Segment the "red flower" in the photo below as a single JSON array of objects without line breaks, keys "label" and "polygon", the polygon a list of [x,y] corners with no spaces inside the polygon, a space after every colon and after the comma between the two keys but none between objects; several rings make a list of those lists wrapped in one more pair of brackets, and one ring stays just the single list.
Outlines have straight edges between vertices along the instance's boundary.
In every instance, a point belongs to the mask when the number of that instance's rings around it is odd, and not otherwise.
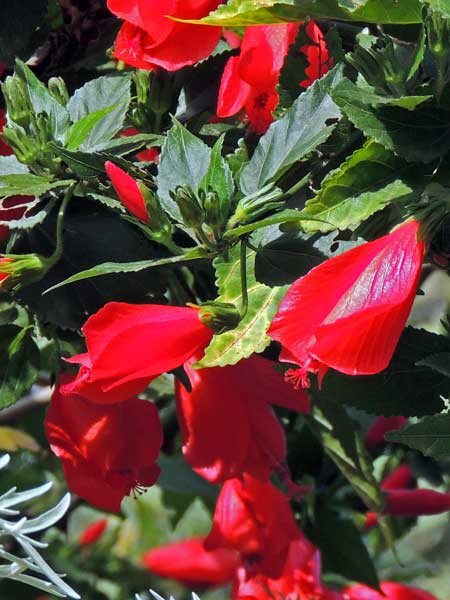
[{"label": "red flower", "polygon": [[308,385],[307,372],[319,373],[320,379],[330,367],[347,374],[358,375],[378,373],[387,367],[410,312],[418,283],[423,259],[425,243],[417,241],[418,222],[410,221],[384,237],[361,245],[329,260],[314,268],[305,276],[294,282],[282,302],[269,330],[269,335],[283,345],[280,360],[298,364],[301,368],[288,373],[297,384]]},{"label": "red flower", "polygon": [[144,69],[154,69],[159,66],[171,72],[187,65],[192,65],[208,56],[215,48],[221,38],[221,28],[209,26],[187,24],[171,20],[168,16],[184,19],[199,19],[206,16],[220,4],[220,0],[166,0],[108,0],[108,8],[119,18],[125,21],[117,37],[114,56],[127,64]]},{"label": "red flower", "polygon": [[406,424],[407,420],[404,416],[385,417],[381,416],[375,419],[366,434],[365,441],[366,446],[371,449],[380,444],[385,443],[385,434],[393,430],[401,429]]},{"label": "red flower", "polygon": [[148,223],[149,217],[146,204],[145,199],[138,185],[134,179],[123,170],[109,160],[105,164],[105,169],[110,179],[117,194],[124,205],[132,214],[145,223]]},{"label": "red flower", "polygon": [[[61,461],[69,489],[96,507],[110,511],[119,511],[122,498],[134,490],[139,492],[141,488],[153,485],[159,476],[160,468],[155,464],[162,442],[162,431],[157,410],[151,402],[133,398],[117,405],[99,406],[74,395],[62,396],[59,384],[54,393],[46,417],[45,425],[46,435],[52,450]],[[65,377],[63,381],[70,379]]]},{"label": "red flower", "polygon": [[204,549],[204,538],[194,538],[175,542],[150,550],[144,555],[143,562],[151,572],[162,577],[173,579],[189,587],[202,588],[225,585],[231,581],[238,566],[238,555],[234,550],[220,549],[209,551]]},{"label": "red flower", "polygon": [[181,366],[192,356],[208,344],[214,333],[198,319],[198,309],[158,305],[133,305],[125,303],[110,302],[88,319],[83,328],[83,332],[86,338],[87,352],[70,358],[67,362],[80,363],[81,367],[76,378],[71,384],[63,386],[62,393],[67,394],[77,394],[97,403],[113,403],[125,400],[143,391],[154,378],[165,372]]},{"label": "red flower", "polygon": [[261,575],[251,578],[246,578],[244,573],[240,573],[234,583],[232,596],[233,600],[272,600],[276,598],[296,599],[333,600],[341,600],[341,595],[324,586],[321,581],[321,559],[319,550],[314,546],[300,533],[300,538],[291,543],[287,560],[282,574],[279,579],[272,579]]},{"label": "red flower", "polygon": [[258,26],[247,27],[242,42],[240,55],[229,59],[223,74],[219,94],[217,112],[218,117],[229,117],[244,109],[254,130],[261,134],[265,132],[273,120],[272,114],[278,103],[279,98],[276,89],[280,72],[290,45],[294,42],[299,26],[298,24],[282,24],[278,25]]},{"label": "red flower", "polygon": [[[272,114],[279,102],[277,87],[280,73],[290,46],[295,40],[299,29],[299,24],[286,24],[253,26],[246,29],[242,42],[240,55],[229,59],[224,71],[219,92],[217,115],[221,117],[229,117],[244,109],[253,129],[261,135],[266,131],[273,120]],[[311,20],[306,26],[306,32],[313,43],[302,46],[301,51],[307,56],[309,65],[305,71],[308,78],[299,84],[306,87],[329,70],[331,60],[328,55],[325,41],[319,27]]]},{"label": "red flower", "polygon": [[343,600],[436,600],[435,596],[423,590],[398,583],[385,581],[381,583],[382,594],[362,584],[358,584],[345,589],[343,595]]},{"label": "red flower", "polygon": [[218,498],[211,531],[205,542],[206,549],[228,548],[240,552],[245,569],[250,575],[261,574],[274,578],[280,577],[288,554],[290,543],[301,536],[287,498],[269,482],[261,482],[245,474],[242,479],[232,479],[225,482]]},{"label": "red flower", "polygon": [[217,483],[247,473],[261,480],[268,480],[273,470],[285,460],[286,448],[284,432],[272,409],[271,404],[283,406],[302,412],[309,412],[309,402],[305,392],[296,391],[284,381],[282,375],[272,368],[273,363],[254,354],[253,356],[233,366],[194,370],[188,363],[185,367],[193,389],[190,393],[181,385],[177,385],[177,403],[179,419],[183,436],[183,453],[195,471],[210,481]]},{"label": "red flower", "polygon": [[98,541],[101,537],[106,529],[108,525],[108,519],[100,519],[90,524],[81,534],[78,541],[79,545],[84,546],[90,545]]}]

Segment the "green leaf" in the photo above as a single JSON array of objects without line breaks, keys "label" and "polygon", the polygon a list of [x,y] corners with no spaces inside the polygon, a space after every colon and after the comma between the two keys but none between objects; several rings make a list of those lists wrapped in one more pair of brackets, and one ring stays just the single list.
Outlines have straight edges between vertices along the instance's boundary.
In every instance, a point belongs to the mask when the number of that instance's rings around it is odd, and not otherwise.
[{"label": "green leaf", "polygon": [[27,173],[22,174],[0,175],[0,198],[5,198],[16,195],[38,196],[42,195],[48,191],[60,187],[67,187],[76,182],[73,180],[61,180],[53,181],[49,178],[44,176],[39,176]]},{"label": "green leaf", "polygon": [[351,226],[355,226],[393,201],[399,200],[408,195],[414,190],[401,179],[402,172],[412,168],[382,146],[369,140],[363,148],[357,150],[342,163],[339,168],[329,173],[323,181],[320,189],[316,196],[307,202],[305,208],[301,213],[304,217],[310,215],[321,220],[312,222],[302,221],[302,228],[306,231],[318,231],[325,232],[337,229],[343,230]]},{"label": "green leaf", "polygon": [[91,114],[102,110],[109,109],[102,118],[95,123],[79,148],[85,151],[96,151],[104,149],[105,144],[111,140],[122,128],[131,99],[130,87],[131,83],[130,76],[125,76],[103,76],[90,81],[76,91],[67,104],[67,109],[73,122],[77,122]]},{"label": "green leaf", "polygon": [[240,186],[244,194],[249,195],[256,192],[268,182],[279,179],[293,164],[303,158],[329,137],[335,126],[327,124],[328,120],[340,118],[341,112],[330,96],[330,91],[342,77],[341,70],[336,67],[324,77],[318,80],[303,93],[299,97],[281,119],[274,122],[269,129],[261,138],[249,163],[243,168],[240,179]]},{"label": "green leaf", "polygon": [[333,98],[352,123],[365,134],[368,138],[372,138],[387,149],[394,151],[397,155],[407,160],[427,163],[446,154],[450,147],[450,112],[436,107],[419,107],[413,111],[395,106],[374,106],[374,95],[364,87],[360,87],[347,80],[343,80],[332,91]]},{"label": "green leaf", "polygon": [[443,402],[441,396],[448,397],[450,390],[450,383],[447,377],[425,366],[419,366],[420,361],[432,354],[443,352],[450,352],[450,342],[445,337],[409,327],[403,333],[389,366],[381,373],[369,376],[349,376],[331,370],[325,375],[321,391],[324,396],[333,398],[337,402],[357,408],[371,414],[390,416],[402,415],[408,417],[434,414],[443,411]]},{"label": "green leaf", "polygon": [[438,12],[445,18],[450,19],[450,5],[448,0],[420,0],[422,4],[428,5],[433,11]]},{"label": "green leaf", "polygon": [[86,139],[96,124],[116,107],[111,106],[86,115],[72,125],[67,131],[65,145],[68,150],[77,150]]},{"label": "green leaf", "polygon": [[352,12],[359,9],[363,7],[367,4],[368,0],[337,0],[339,6],[351,12]]},{"label": "green leaf", "polygon": [[55,139],[62,142],[64,139],[66,131],[70,124],[69,112],[51,95],[47,88],[34,74],[24,62],[16,59],[15,68],[15,72],[26,84],[31,103],[35,113],[40,114],[44,113],[49,116],[50,129]]},{"label": "green leaf", "polygon": [[[281,1],[277,0],[232,0],[221,5],[206,17],[200,20],[193,20],[189,22],[230,27],[242,27],[250,25],[279,23],[300,21],[307,17],[315,19],[328,19],[348,21],[362,21],[383,24],[409,24],[421,22],[421,7],[418,0],[409,0],[403,3],[396,0],[353,0],[290,0]],[[348,4],[356,5],[364,2],[363,6],[358,7],[354,10],[348,10]],[[341,5],[345,2],[345,8]]]},{"label": "green leaf", "polygon": [[145,146],[149,148],[162,145],[164,140],[164,136],[156,134],[140,134],[132,136],[122,136],[113,139],[103,145],[103,152],[111,152],[119,156],[126,155],[135,152]]},{"label": "green leaf", "polygon": [[352,581],[357,581],[367,585],[372,588],[378,590],[380,584],[375,566],[357,528],[352,520],[340,516],[331,506],[323,504],[315,511],[313,535],[313,541],[320,547],[324,572],[331,572],[342,576]]},{"label": "green leaf", "polygon": [[222,150],[224,138],[223,134],[217,141],[211,151],[211,157],[207,172],[198,186],[206,191],[210,188],[216,192],[221,201],[225,201],[229,199],[233,193],[234,187],[233,174],[228,164],[222,155]]},{"label": "green leaf", "polygon": [[259,232],[257,243],[252,236],[252,244],[257,246],[255,265],[255,276],[258,281],[271,286],[278,286],[290,284],[300,277],[306,274],[313,268],[325,260],[326,256],[313,245],[312,241],[305,239],[300,232],[290,233],[282,233],[276,225]]},{"label": "green leaf", "polygon": [[450,378],[450,352],[441,352],[427,356],[421,360],[416,363],[419,366],[423,366],[428,367]]},{"label": "green leaf", "polygon": [[218,489],[206,480],[193,471],[186,461],[183,456],[167,456],[161,453],[157,461],[161,468],[161,474],[157,484],[166,491],[182,494],[196,495],[214,501],[216,500],[218,493]]},{"label": "green leaf", "polygon": [[26,47],[35,29],[40,25],[47,8],[47,0],[21,0],[18,2],[0,2],[0,62],[8,61]]},{"label": "green leaf", "polygon": [[184,540],[195,537],[203,536],[207,536],[211,528],[211,517],[209,512],[203,501],[199,498],[195,498],[191,504],[187,508],[184,513],[175,526],[172,536],[172,540]]},{"label": "green leaf", "polygon": [[13,404],[25,393],[29,390],[38,377],[39,369],[39,351],[31,336],[30,328],[22,329],[14,325],[7,325],[1,328],[0,345],[0,408],[4,408]]},{"label": "green leaf", "polygon": [[[247,313],[235,329],[214,336],[203,357],[195,366],[199,368],[232,365],[256,352],[262,352],[270,343],[267,331],[279,304],[286,291],[285,287],[276,287],[272,288],[258,282],[255,277],[255,254],[253,250],[247,249],[248,307]],[[216,282],[219,292],[218,302],[232,303],[239,308],[242,302],[241,280],[240,271],[240,246],[236,246],[229,251],[228,257],[217,257],[213,262],[216,273]]]},{"label": "green leaf", "polygon": [[176,187],[186,185],[197,191],[208,170],[211,157],[211,149],[202,141],[191,133],[175,119],[173,125],[169,131],[161,151],[157,181],[159,198],[164,209],[178,222],[183,222],[178,206],[170,196],[170,191],[175,191]]},{"label": "green leaf", "polygon": [[11,155],[9,156],[0,156],[0,175],[14,175],[25,174],[29,173],[28,167],[18,161],[15,155]]},{"label": "green leaf", "polygon": [[201,248],[194,248],[183,255],[177,256],[172,256],[159,259],[145,260],[123,263],[106,262],[86,270],[80,272],[70,277],[47,289],[44,293],[46,294],[61,287],[80,281],[106,275],[121,273],[125,273],[136,272],[151,268],[187,262],[212,257],[209,253]]},{"label": "green leaf", "polygon": [[440,414],[426,417],[414,424],[408,425],[401,430],[389,432],[385,437],[389,441],[403,444],[413,449],[418,450],[425,455],[438,459],[450,456],[450,414]]}]

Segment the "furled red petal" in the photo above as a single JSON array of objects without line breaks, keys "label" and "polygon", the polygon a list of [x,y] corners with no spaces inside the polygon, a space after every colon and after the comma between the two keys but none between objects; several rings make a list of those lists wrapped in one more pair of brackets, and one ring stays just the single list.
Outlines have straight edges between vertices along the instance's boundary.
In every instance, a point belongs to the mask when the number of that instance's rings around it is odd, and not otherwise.
[{"label": "furled red petal", "polygon": [[[312,270],[293,284],[282,302],[269,330],[269,335],[280,343],[301,367],[313,360],[348,374],[372,374],[383,370],[389,363],[412,306],[420,274],[424,251],[424,243],[417,241],[418,222],[411,220],[386,236],[360,246],[328,260]],[[322,293],[325,281],[327,286],[327,294]]]},{"label": "furled red petal", "polygon": [[248,98],[250,91],[250,86],[240,78],[238,71],[239,57],[231,57],[226,64],[222,77],[218,97],[217,116],[223,118],[231,116],[242,110]]},{"label": "furled red petal", "polygon": [[149,220],[145,199],[135,180],[123,170],[109,160],[105,164],[105,169],[110,179],[117,194],[124,205],[132,214],[145,223]]},{"label": "furled red petal", "polygon": [[125,303],[110,302],[89,318],[83,328],[88,352],[71,358],[70,362],[80,363],[82,366],[76,379],[71,385],[64,388],[64,393],[75,393],[99,403],[112,403],[127,399],[132,395],[143,391],[153,378],[182,365],[193,355],[206,347],[214,333],[198,319],[198,309],[158,305],[133,305]]},{"label": "furled red petal", "polygon": [[405,463],[400,465],[384,478],[384,479],[380,487],[384,490],[390,490],[398,488],[406,488],[412,483],[413,475],[411,468],[408,464]]},{"label": "furled red petal", "polygon": [[222,549],[207,551],[204,547],[204,538],[192,538],[185,540],[171,543],[148,551],[144,556],[143,561],[146,567],[154,574],[179,581],[189,587],[204,588],[224,585],[231,581],[238,566],[238,554],[232,550]]},{"label": "furled red petal", "polygon": [[110,11],[117,17],[139,26],[142,26],[142,20],[140,15],[138,2],[135,0],[107,0],[107,6]]},{"label": "furled red petal", "polygon": [[302,412],[309,412],[309,401],[304,391],[295,391],[273,367],[273,363],[256,355],[231,366],[194,370],[189,363],[184,365],[193,389],[190,393],[181,385],[177,385],[177,408],[184,441],[183,452],[193,469],[211,482],[219,482],[248,473],[259,479],[268,479],[274,468],[284,461],[286,451],[284,433],[270,405],[276,404]]},{"label": "furled red petal", "polygon": [[2,133],[5,126],[7,122],[6,115],[6,111],[2,109],[0,109],[0,156],[7,156],[13,154],[13,151],[9,145],[4,141],[3,141],[1,133]]},{"label": "furled red petal", "polygon": [[137,486],[151,486],[159,476],[159,467],[155,464],[162,442],[162,430],[156,407],[150,402],[133,398],[119,404],[103,406],[97,405],[74,395],[62,395],[61,390],[61,383],[70,381],[70,377],[64,377],[60,381],[53,395],[46,417],[45,425],[46,435],[52,450],[62,462],[65,475],[70,489],[92,504],[105,510],[118,511],[122,498]]},{"label": "furled red petal", "polygon": [[372,589],[361,584],[358,584],[345,589],[343,595],[343,600],[437,600],[433,595],[423,590],[413,587],[398,583],[385,581],[381,583],[382,594]]}]

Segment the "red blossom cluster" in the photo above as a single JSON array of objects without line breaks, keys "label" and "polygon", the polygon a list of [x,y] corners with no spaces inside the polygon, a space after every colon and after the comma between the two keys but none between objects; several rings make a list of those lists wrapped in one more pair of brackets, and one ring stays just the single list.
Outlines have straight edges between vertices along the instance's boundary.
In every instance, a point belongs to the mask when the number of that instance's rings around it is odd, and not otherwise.
[{"label": "red blossom cluster", "polygon": [[[285,378],[268,359],[256,354],[231,366],[202,369],[194,368],[215,333],[203,322],[199,308],[149,304],[108,303],[86,321],[83,330],[87,351],[66,360],[79,366],[78,373],[60,377],[46,419],[46,432],[52,450],[62,462],[69,487],[81,497],[103,510],[118,511],[123,497],[155,484],[160,471],[156,463],[164,436],[156,407],[150,400],[137,398],[157,376],[183,367],[191,386],[176,381],[176,403],[185,457],[195,471],[210,482],[223,484],[217,502],[211,531],[205,539],[193,539],[149,551],[144,562],[153,572],[199,587],[233,582],[233,598],[267,600],[277,597],[323,600],[376,600],[386,597],[396,600],[433,600],[430,594],[399,584],[384,582],[381,593],[359,585],[336,591],[322,583],[320,551],[302,535],[289,502],[294,487],[286,466],[286,437],[272,406],[279,406],[305,414],[309,412],[308,386],[310,374],[318,374],[319,385],[330,368],[351,375],[376,374],[387,368],[410,312],[417,289],[426,244],[418,239],[419,222],[410,220],[388,234],[327,260],[291,285],[267,333],[281,346],[280,361],[291,365]],[[115,57],[136,68],[177,70],[209,56],[222,35],[219,28],[179,22],[168,18],[197,20],[217,8],[220,0],[108,0],[109,9],[124,22],[116,41]],[[232,38],[240,53],[229,59],[222,77],[217,114],[225,118],[244,110],[255,132],[262,133],[268,128],[279,100],[277,87],[284,60],[299,31],[299,24],[247,27],[242,40]],[[450,510],[449,494],[411,488],[412,473],[405,464],[383,481],[387,514],[413,516]],[[138,182],[110,161],[105,169],[119,198],[131,214],[146,224],[153,220]],[[308,60],[307,79],[298,83],[305,88],[332,66],[323,35],[312,20],[305,27],[311,42],[300,49]],[[367,446],[373,447],[382,440],[384,432],[402,424],[398,419],[395,423],[381,423],[367,435]],[[82,546],[93,542],[102,534],[107,524],[100,521],[79,540]],[[287,494],[274,485],[270,479],[275,472],[287,486]],[[378,516],[368,513],[366,527],[374,526]],[[139,158],[155,161],[154,153]]]},{"label": "red blossom cluster", "polygon": [[249,577],[247,571],[242,566],[242,560],[238,553],[226,552],[222,550],[205,550],[205,540],[200,538],[190,539],[173,543],[148,551],[143,558],[144,565],[154,574],[176,580],[186,585],[200,589],[228,583],[232,585],[232,600],[272,600],[277,597],[292,600],[436,600],[432,594],[407,585],[386,581],[381,582],[381,593],[364,585],[353,585],[340,590],[335,590],[324,584],[321,575],[321,553],[300,531],[295,539],[290,543],[286,559],[280,576],[273,578],[261,573]]}]

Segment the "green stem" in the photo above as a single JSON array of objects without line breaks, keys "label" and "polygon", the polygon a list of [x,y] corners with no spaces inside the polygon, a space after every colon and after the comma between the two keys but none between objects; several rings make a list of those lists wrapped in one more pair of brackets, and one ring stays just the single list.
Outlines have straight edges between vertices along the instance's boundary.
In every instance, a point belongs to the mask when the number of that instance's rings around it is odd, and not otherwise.
[{"label": "green stem", "polygon": [[291,196],[293,195],[302,189],[309,183],[311,175],[311,171],[304,176],[304,177],[285,192],[284,196]]},{"label": "green stem", "polygon": [[241,286],[242,303],[241,306],[241,318],[245,318],[248,308],[248,300],[247,277],[247,258],[246,254],[247,248],[247,244],[245,239],[242,239],[240,249],[240,264]]},{"label": "green stem", "polygon": [[63,233],[64,219],[67,207],[75,189],[75,185],[73,183],[67,190],[59,209],[57,217],[56,232],[56,244],[54,252],[50,256],[46,258],[47,270],[51,268],[62,256],[63,252]]}]

